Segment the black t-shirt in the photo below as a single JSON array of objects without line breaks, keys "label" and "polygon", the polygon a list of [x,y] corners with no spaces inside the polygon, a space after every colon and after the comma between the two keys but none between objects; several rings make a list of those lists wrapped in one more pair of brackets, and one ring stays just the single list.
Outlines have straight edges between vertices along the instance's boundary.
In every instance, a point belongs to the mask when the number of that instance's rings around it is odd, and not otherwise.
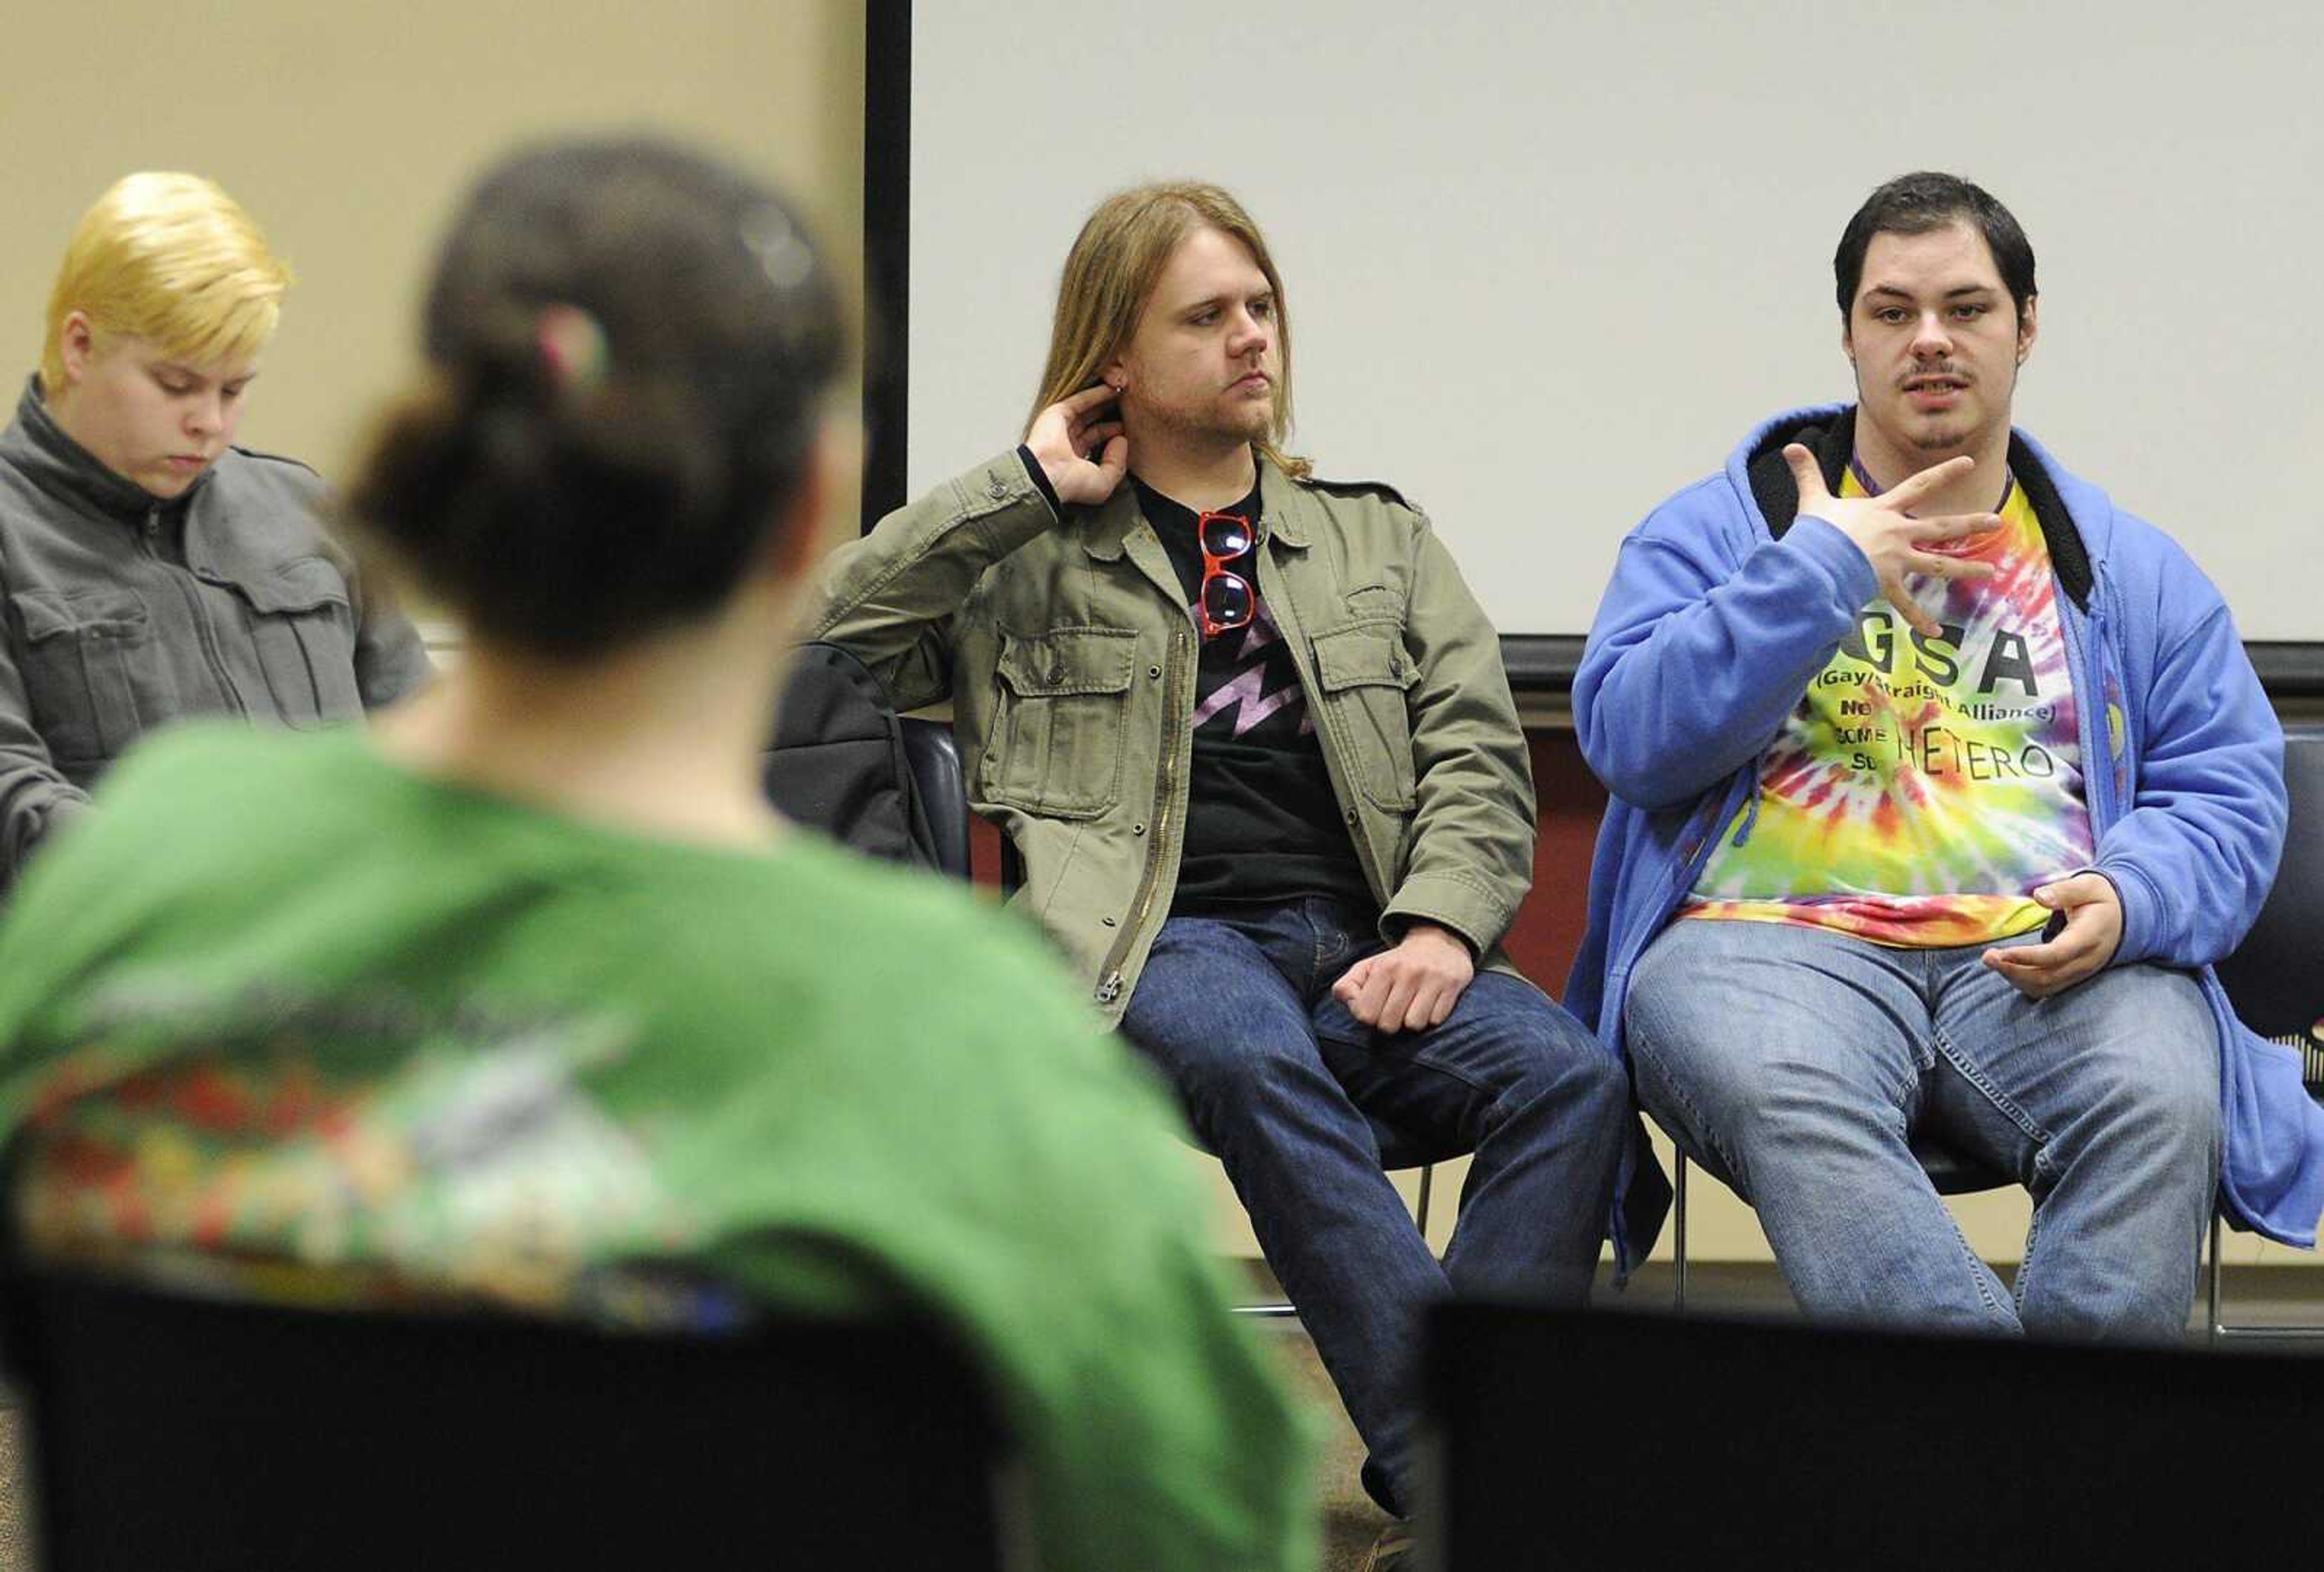
[{"label": "black t-shirt", "polygon": [[[1330,896],[1369,909],[1375,903],[1338,807],[1295,662],[1258,591],[1255,549],[1223,565],[1251,584],[1256,610],[1250,624],[1204,639],[1197,664],[1189,809],[1173,915],[1198,914],[1260,902],[1277,904],[1306,895]],[[1191,607],[1198,601],[1203,566],[1194,513],[1137,481],[1140,506],[1175,566]],[[1250,520],[1256,536],[1261,499],[1256,485],[1249,495],[1228,510]]]}]

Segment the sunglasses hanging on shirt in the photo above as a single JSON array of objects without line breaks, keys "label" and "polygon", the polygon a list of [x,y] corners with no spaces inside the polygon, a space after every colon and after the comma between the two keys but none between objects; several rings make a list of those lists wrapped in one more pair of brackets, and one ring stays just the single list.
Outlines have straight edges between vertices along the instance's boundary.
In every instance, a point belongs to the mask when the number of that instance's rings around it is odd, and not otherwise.
[{"label": "sunglasses hanging on shirt", "polygon": [[1196,607],[1205,638],[1249,625],[1255,613],[1256,593],[1250,579],[1227,569],[1225,564],[1250,552],[1256,540],[1250,521],[1236,513],[1204,512],[1197,518],[1197,536],[1204,565]]}]

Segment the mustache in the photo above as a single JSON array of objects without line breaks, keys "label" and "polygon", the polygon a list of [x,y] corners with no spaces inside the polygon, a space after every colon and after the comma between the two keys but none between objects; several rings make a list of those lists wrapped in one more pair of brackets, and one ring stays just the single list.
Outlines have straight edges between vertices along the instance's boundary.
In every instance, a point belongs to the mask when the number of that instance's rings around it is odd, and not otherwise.
[{"label": "mustache", "polygon": [[1895,385],[1901,390],[1916,382],[1936,378],[1944,378],[1960,381],[1965,384],[1973,383],[1975,379],[1970,372],[1950,362],[1933,365],[1919,365],[1896,376]]}]

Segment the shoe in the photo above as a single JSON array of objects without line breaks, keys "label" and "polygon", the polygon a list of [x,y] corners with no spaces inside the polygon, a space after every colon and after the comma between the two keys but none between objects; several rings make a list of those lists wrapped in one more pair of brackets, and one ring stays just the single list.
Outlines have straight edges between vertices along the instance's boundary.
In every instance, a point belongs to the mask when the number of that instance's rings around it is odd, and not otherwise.
[{"label": "shoe", "polygon": [[1416,1536],[1410,1520],[1396,1520],[1383,1529],[1376,1540],[1363,1566],[1363,1572],[1414,1572],[1417,1566]]}]

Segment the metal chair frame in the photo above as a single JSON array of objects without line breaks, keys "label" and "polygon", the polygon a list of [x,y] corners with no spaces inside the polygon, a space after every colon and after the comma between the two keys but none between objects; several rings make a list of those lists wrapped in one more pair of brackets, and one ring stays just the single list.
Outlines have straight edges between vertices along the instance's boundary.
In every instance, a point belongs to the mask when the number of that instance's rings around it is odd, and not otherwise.
[{"label": "metal chair frame", "polygon": [[[2262,1037],[2302,1050],[2304,1080],[2310,1093],[2324,1101],[2324,1044],[2317,1035],[2324,1013],[2324,970],[2315,964],[2324,947],[2324,728],[2306,725],[2286,729],[2282,772],[2289,800],[2288,831],[2274,887],[2236,952],[2219,964],[2218,975],[2239,1018]],[[2211,1340],[2324,1339],[2324,1325],[2279,1327],[2228,1324],[2223,1315],[2223,1222],[2215,1213],[2210,1230],[2208,1319]]]},{"label": "metal chair frame", "polygon": [[[2260,1324],[2228,1324],[2222,1317],[2225,1224],[2223,1215],[2215,1209],[2209,1225],[2207,1314],[2208,1336],[2213,1344],[2232,1340],[2298,1341],[2324,1340],[2324,1324],[2271,1326]],[[2270,1040],[2302,1050],[2306,1084],[2324,1098],[2324,1043],[2311,1033]]]}]

